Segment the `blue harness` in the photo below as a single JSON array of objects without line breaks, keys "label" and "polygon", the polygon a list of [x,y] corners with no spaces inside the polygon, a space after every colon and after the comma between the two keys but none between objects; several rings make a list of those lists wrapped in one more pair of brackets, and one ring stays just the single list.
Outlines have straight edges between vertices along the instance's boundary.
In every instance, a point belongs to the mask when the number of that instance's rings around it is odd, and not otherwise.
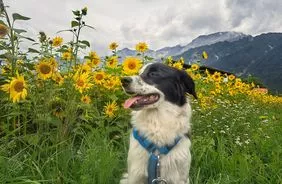
[{"label": "blue harness", "polygon": [[134,127],[133,132],[133,137],[138,141],[141,146],[147,150],[150,155],[149,159],[148,168],[148,184],[152,184],[154,182],[152,181],[156,179],[159,177],[157,172],[157,167],[159,160],[159,156],[158,156],[154,154],[157,150],[159,153],[159,154],[163,154],[165,155],[169,153],[179,141],[181,138],[182,137],[177,137],[174,142],[174,144],[165,146],[159,147],[145,137],[139,134],[138,129],[137,131]]}]

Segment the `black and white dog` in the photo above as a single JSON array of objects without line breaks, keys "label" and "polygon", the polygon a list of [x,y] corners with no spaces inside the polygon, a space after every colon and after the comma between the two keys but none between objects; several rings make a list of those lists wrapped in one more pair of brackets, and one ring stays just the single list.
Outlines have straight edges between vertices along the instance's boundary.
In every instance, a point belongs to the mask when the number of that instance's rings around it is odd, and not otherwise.
[{"label": "black and white dog", "polygon": [[146,64],[140,71],[138,76],[122,77],[122,84],[124,91],[133,96],[124,102],[124,107],[132,109],[132,118],[131,122],[133,127],[132,133],[130,137],[130,142],[128,156],[128,172],[119,183],[123,184],[149,184],[153,183],[182,184],[189,184],[189,172],[191,160],[191,155],[190,150],[191,142],[188,135],[191,131],[190,122],[192,111],[186,93],[190,94],[197,98],[195,91],[195,85],[191,77],[185,72],[160,63]]}]

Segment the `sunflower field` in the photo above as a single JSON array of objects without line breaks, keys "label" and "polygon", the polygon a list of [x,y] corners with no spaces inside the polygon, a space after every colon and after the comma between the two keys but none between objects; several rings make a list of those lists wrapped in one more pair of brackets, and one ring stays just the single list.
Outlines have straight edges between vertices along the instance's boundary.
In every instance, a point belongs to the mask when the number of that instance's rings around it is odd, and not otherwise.
[{"label": "sunflower field", "polygon": [[[8,14],[8,8],[0,4],[1,17],[0,22],[0,139],[0,183],[22,184],[26,183],[75,184],[106,184],[119,183],[119,179],[126,170],[126,162],[130,124],[130,112],[121,107],[126,97],[121,88],[120,77],[137,74],[140,68],[145,64],[155,60],[147,56],[148,45],[144,42],[137,43],[135,47],[138,54],[134,56],[129,56],[122,60],[118,53],[118,43],[114,42],[109,44],[112,55],[101,57],[94,51],[90,51],[90,42],[86,40],[81,40],[81,30],[95,28],[83,21],[88,12],[87,7],[73,11],[73,19],[68,30],[63,30],[73,35],[73,39],[67,41],[59,36],[51,38],[44,32],[40,32],[36,38],[25,37],[26,30],[16,28],[17,21],[27,21],[31,18],[16,13]],[[282,98],[269,94],[254,83],[248,83],[232,74],[228,74],[200,69],[201,61],[208,58],[208,54],[204,51],[199,56],[199,60],[190,62],[194,63],[187,68],[183,57],[176,61],[173,57],[163,58],[161,62],[187,72],[195,81],[199,100],[191,99],[193,114],[193,139],[192,154],[193,158],[190,175],[192,184],[215,183],[229,184],[234,183],[264,183],[275,184],[282,183]],[[21,48],[21,42],[30,42],[34,46],[25,50]]]}]

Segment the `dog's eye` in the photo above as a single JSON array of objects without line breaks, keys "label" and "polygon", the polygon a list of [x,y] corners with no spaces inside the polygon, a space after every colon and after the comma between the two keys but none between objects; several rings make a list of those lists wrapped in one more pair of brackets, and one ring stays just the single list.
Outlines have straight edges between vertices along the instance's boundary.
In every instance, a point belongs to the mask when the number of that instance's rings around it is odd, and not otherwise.
[{"label": "dog's eye", "polygon": [[156,72],[151,72],[147,74],[150,76],[148,77],[156,77],[160,75]]}]

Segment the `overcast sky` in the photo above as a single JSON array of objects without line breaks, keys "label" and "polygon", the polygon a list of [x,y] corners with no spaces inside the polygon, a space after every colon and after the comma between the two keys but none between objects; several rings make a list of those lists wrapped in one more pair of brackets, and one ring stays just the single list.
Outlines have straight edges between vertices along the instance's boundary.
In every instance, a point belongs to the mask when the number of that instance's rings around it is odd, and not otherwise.
[{"label": "overcast sky", "polygon": [[[85,29],[82,33],[83,37],[91,42],[91,49],[96,51],[101,55],[107,54],[108,48],[108,44],[113,41],[119,42],[119,48],[134,48],[135,44],[140,41],[144,41],[148,43],[150,49],[158,49],[168,46],[173,46],[179,44],[183,45],[188,43],[193,39],[202,34],[208,34],[220,31],[235,31],[242,32],[246,34],[256,35],[267,32],[282,32],[282,0],[4,0],[5,4],[11,7],[7,10],[11,13],[16,12],[32,18],[32,19],[23,23],[18,23],[17,26],[26,28],[35,39],[39,31],[44,31],[51,37],[55,37],[57,31],[69,28],[72,17],[72,10],[88,7],[88,14],[86,19],[86,23],[95,27],[98,30]],[[68,41],[71,37],[70,33],[59,33],[58,35],[63,37]]]}]

